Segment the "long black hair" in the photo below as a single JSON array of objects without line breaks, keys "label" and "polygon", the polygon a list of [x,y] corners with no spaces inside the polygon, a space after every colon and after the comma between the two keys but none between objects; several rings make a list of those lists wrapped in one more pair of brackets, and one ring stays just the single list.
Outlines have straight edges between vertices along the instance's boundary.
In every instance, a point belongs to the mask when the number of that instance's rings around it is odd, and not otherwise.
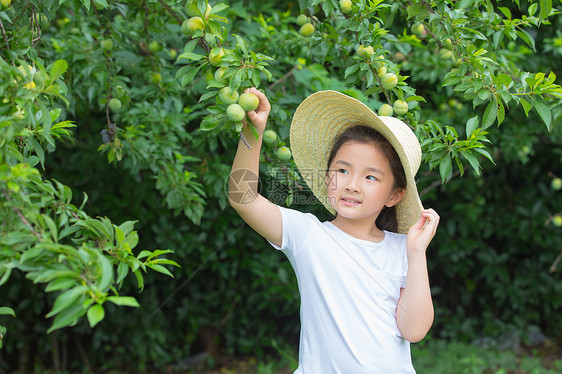
[{"label": "long black hair", "polygon": [[[389,163],[394,179],[394,189],[406,189],[407,183],[406,176],[400,159],[395,149],[385,137],[378,131],[368,126],[362,125],[355,125],[349,127],[336,137],[332,145],[328,159],[327,166],[328,170],[332,162],[340,148],[345,144],[350,141],[368,144],[372,144],[385,156]],[[398,227],[395,206],[389,207],[385,206],[377,218],[375,224],[379,229],[394,232],[398,232]]]}]

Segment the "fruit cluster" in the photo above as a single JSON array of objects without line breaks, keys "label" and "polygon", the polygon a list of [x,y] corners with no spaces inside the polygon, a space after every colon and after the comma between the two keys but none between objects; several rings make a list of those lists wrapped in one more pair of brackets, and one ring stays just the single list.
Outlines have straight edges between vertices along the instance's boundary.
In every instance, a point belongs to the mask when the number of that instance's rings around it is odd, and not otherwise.
[{"label": "fruit cluster", "polygon": [[245,92],[240,95],[236,90],[232,90],[229,86],[224,86],[219,92],[218,97],[221,103],[228,105],[226,111],[227,118],[234,122],[241,122],[245,117],[246,112],[255,110],[259,104],[259,100],[257,96],[251,93]]},{"label": "fruit cluster", "polygon": [[[263,143],[270,147],[275,148],[278,142],[278,134],[273,130],[269,129],[264,131],[263,136]],[[275,150],[275,153],[278,159],[282,161],[287,161],[291,159],[292,155],[291,151],[288,146],[282,145]]]},{"label": "fruit cluster", "polygon": [[[380,87],[385,91],[391,91],[398,85],[398,77],[395,73],[389,72],[386,66],[383,55],[377,55],[373,47],[371,46],[360,45],[356,51],[356,55],[361,59],[366,61],[376,70],[376,74]],[[378,114],[381,116],[391,116],[395,115],[402,116],[408,112],[409,106],[407,102],[401,99],[396,99],[392,105],[388,104],[382,104],[378,110]]]},{"label": "fruit cluster", "polygon": [[315,29],[315,28],[311,21],[309,17],[304,14],[300,14],[296,19],[296,24],[300,27],[299,32],[299,33],[305,37],[309,37],[310,36],[314,33]]}]

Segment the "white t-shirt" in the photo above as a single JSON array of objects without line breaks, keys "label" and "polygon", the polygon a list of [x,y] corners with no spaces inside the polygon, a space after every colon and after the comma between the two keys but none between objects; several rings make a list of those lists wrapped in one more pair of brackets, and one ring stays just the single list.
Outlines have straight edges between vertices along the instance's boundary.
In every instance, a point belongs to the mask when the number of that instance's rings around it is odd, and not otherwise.
[{"label": "white t-shirt", "polygon": [[301,326],[299,352],[299,366],[294,374],[374,374],[415,373],[411,360],[409,342],[402,338],[396,322],[396,310],[401,288],[405,287],[407,268],[406,235],[385,232],[384,239],[379,243],[354,238],[329,222],[320,222],[314,215],[280,207],[282,218],[283,230],[281,247],[273,246],[286,254],[295,272],[301,297]]}]

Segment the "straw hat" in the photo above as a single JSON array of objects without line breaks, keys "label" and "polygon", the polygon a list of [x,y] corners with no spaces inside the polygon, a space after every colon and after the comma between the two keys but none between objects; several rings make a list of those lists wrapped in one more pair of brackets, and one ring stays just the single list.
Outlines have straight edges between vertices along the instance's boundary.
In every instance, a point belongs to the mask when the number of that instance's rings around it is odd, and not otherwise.
[{"label": "straw hat", "polygon": [[326,175],[327,163],[332,143],[339,134],[348,127],[361,124],[374,128],[389,140],[399,156],[405,172],[407,181],[407,187],[403,198],[396,208],[399,233],[407,233],[409,229],[421,217],[422,204],[419,197],[414,177],[418,170],[421,160],[421,148],[418,140],[410,127],[397,118],[384,116],[377,116],[371,109],[361,102],[337,91],[320,91],[309,96],[298,107],[293,117],[290,132],[290,142],[294,160],[302,177],[314,194],[331,213],[336,214],[327,197]]}]

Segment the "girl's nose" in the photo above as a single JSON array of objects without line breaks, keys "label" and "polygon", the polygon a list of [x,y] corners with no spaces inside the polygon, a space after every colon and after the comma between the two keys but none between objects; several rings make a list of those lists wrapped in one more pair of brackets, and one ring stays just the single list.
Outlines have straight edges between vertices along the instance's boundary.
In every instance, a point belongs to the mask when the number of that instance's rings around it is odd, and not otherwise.
[{"label": "girl's nose", "polygon": [[355,179],[356,178],[351,178],[348,181],[347,185],[346,183],[346,191],[353,192],[359,192],[359,185]]}]

